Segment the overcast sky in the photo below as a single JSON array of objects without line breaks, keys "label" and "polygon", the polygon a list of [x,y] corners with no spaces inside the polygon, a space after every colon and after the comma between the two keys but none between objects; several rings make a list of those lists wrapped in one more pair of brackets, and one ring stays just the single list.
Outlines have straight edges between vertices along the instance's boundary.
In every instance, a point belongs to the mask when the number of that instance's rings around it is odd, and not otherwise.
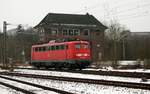
[{"label": "overcast sky", "polygon": [[[3,21],[7,21],[7,22],[15,25],[16,24],[21,24],[30,26],[34,26],[38,24],[48,13],[60,13],[79,14],[85,14],[87,13],[91,14],[97,18],[100,22],[105,23],[109,23],[111,18],[112,19],[117,19],[119,23],[125,26],[133,32],[140,31],[149,31],[150,33],[150,0],[0,0],[0,30],[2,30]],[[8,26],[8,28],[14,28],[17,26]]]}]

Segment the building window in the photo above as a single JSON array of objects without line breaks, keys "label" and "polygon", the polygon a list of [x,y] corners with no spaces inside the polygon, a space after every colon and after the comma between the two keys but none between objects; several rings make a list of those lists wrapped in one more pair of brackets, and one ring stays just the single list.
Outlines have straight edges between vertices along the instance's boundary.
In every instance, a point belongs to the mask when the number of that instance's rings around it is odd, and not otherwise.
[{"label": "building window", "polygon": [[42,41],[44,41],[44,37],[41,36],[39,40]]},{"label": "building window", "polygon": [[80,31],[77,29],[63,29],[62,33],[63,31],[63,35],[75,36],[80,35]]},{"label": "building window", "polygon": [[58,31],[57,29],[52,29],[51,32],[52,35],[57,35]]},{"label": "building window", "polygon": [[47,32],[44,33],[51,34],[51,29],[47,29]]},{"label": "building window", "polygon": [[39,31],[40,35],[41,34],[45,32],[44,28],[40,28]]},{"label": "building window", "polygon": [[74,29],[74,33],[75,37],[76,35],[80,35],[80,31],[78,29]]},{"label": "building window", "polygon": [[72,36],[74,35],[73,29],[69,29],[69,35]]},{"label": "building window", "polygon": [[91,33],[90,32],[89,29],[85,29],[84,31],[84,35],[87,36]]},{"label": "building window", "polygon": [[67,29],[63,29],[63,35],[68,35],[68,30]]}]

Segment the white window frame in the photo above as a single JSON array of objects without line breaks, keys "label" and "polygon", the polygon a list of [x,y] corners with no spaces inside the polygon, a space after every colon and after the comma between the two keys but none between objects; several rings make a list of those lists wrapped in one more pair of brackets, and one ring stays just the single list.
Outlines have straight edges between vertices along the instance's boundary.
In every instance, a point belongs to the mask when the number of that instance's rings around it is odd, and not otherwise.
[{"label": "white window frame", "polygon": [[[80,30],[79,29],[73,29],[74,35],[75,36],[79,36],[80,34]],[[75,30],[79,31],[77,33],[77,35]]]},{"label": "white window frame", "polygon": [[[51,35],[57,35],[58,33],[58,29],[56,28],[52,28],[51,31]],[[55,30],[55,34],[54,32]]]},{"label": "white window frame", "polygon": [[[79,36],[80,34],[80,30],[78,29],[63,29],[62,32],[63,35],[66,36]],[[63,31],[66,30],[66,32]],[[72,31],[72,32],[71,33],[71,31]],[[76,31],[77,31],[77,32],[76,33]]]},{"label": "white window frame", "polygon": [[[64,29],[63,28],[62,33],[64,36],[68,36],[69,34],[68,29]],[[63,31],[66,30],[66,32]]]},{"label": "white window frame", "polygon": [[74,36],[74,30],[73,29],[70,29],[68,30],[69,36]]}]

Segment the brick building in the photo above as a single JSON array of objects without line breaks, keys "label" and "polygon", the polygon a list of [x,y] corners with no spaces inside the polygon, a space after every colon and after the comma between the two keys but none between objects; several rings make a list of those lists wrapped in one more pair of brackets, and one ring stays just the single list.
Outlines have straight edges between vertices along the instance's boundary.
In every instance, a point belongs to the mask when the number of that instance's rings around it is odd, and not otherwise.
[{"label": "brick building", "polygon": [[101,23],[93,16],[89,14],[88,13],[84,15],[74,14],[62,14],[54,13],[50,13],[46,15],[46,16],[39,24],[34,27],[35,31],[36,32],[38,33],[40,37],[40,41],[43,42],[48,42],[51,40],[63,41],[68,40],[74,40],[76,39],[81,40],[85,40],[90,41],[91,45],[92,53],[92,59],[93,61],[97,61],[101,60],[104,53],[103,51],[104,41],[104,32],[106,28],[106,26],[105,26]]}]

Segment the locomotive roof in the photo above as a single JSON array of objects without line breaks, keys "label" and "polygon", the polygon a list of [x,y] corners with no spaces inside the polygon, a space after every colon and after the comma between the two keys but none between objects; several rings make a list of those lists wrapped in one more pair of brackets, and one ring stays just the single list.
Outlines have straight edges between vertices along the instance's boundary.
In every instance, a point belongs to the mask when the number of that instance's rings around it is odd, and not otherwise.
[{"label": "locomotive roof", "polygon": [[51,45],[60,45],[65,44],[78,43],[89,43],[86,41],[70,41],[68,42],[51,42],[43,44],[35,45],[31,46],[34,47],[46,46]]}]

